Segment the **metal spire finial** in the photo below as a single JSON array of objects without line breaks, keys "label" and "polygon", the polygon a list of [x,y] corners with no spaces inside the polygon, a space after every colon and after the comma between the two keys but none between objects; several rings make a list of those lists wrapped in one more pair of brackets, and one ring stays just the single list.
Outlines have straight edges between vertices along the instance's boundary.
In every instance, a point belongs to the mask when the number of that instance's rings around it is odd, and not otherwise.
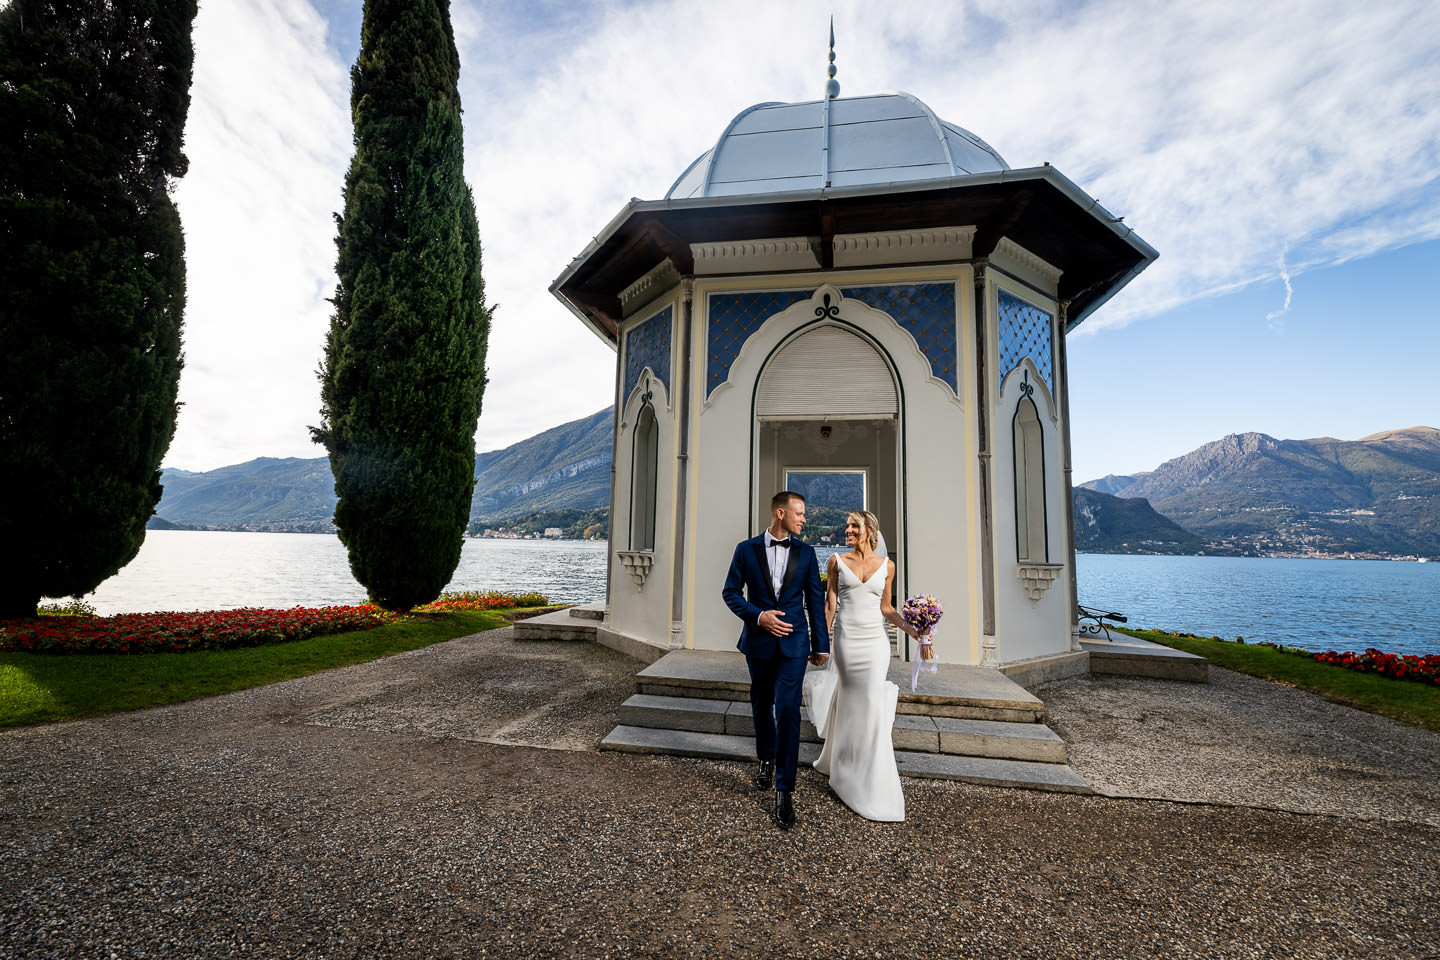
[{"label": "metal spire finial", "polygon": [[836,58],[834,49],[835,41],[832,15],[830,19],[830,25],[828,79],[826,86],[826,93],[827,99],[836,99],[840,91],[840,86],[836,77],[837,69],[834,62]]}]

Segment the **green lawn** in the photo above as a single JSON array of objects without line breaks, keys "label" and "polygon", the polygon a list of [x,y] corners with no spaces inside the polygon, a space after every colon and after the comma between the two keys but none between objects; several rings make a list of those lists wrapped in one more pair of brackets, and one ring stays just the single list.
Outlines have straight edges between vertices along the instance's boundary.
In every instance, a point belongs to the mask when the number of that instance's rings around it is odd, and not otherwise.
[{"label": "green lawn", "polygon": [[1183,637],[1155,631],[1121,629],[1124,633],[1207,658],[1214,665],[1315,693],[1329,700],[1440,732],[1440,687],[1368,673],[1363,673],[1257,645],[1204,638]]},{"label": "green lawn", "polygon": [[174,703],[235,691],[374,659],[505,625],[509,618],[497,612],[460,611],[426,615],[366,631],[349,632],[293,642],[233,650],[129,655],[51,655],[0,652],[0,727],[34,724]]}]

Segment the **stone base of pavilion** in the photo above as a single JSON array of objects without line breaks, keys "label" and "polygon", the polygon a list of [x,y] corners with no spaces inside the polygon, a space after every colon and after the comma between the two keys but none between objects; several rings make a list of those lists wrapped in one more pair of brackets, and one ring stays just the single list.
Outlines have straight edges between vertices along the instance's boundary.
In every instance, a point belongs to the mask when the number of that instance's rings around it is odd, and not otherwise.
[{"label": "stone base of pavilion", "polygon": [[[1090,793],[1092,788],[1067,764],[1066,743],[1044,723],[1044,703],[1017,680],[1030,686],[1087,672],[1111,673],[1208,683],[1208,661],[1155,644],[1125,637],[1112,641],[1082,642],[1080,651],[995,668],[941,663],[934,674],[921,674],[915,692],[910,691],[911,664],[895,659],[888,676],[900,689],[893,739],[900,774],[1061,792]],[[515,623],[516,639],[586,640],[608,646],[648,665],[636,673],[636,693],[621,706],[620,722],[600,744],[600,749],[751,762],[755,760],[754,731],[749,702],[749,675],[743,656],[736,651],[667,650],[606,629],[603,604],[592,604]],[[802,723],[800,762],[812,762],[821,749],[818,735],[808,720]]]},{"label": "stone base of pavilion", "polygon": [[[1088,794],[1092,788],[1066,764],[1065,743],[1043,723],[1044,703],[994,669],[941,663],[936,674],[923,674],[915,693],[910,691],[910,664],[894,660],[888,678],[901,688],[893,739],[901,775]],[[676,650],[636,673],[637,693],[622,706],[621,723],[601,742],[601,749],[755,762],[754,730],[749,701],[749,677],[744,658],[738,652]],[[802,723],[800,761],[807,764],[818,755],[821,743],[809,721]]]}]

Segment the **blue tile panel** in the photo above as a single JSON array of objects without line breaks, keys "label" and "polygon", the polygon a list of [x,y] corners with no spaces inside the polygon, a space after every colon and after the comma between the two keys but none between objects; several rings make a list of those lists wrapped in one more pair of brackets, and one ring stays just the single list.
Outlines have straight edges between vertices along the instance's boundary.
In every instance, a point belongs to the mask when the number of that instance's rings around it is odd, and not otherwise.
[{"label": "blue tile panel", "polygon": [[1001,382],[1027,356],[1031,358],[1052,397],[1054,396],[1053,365],[1052,315],[1002,290],[998,294],[999,312],[998,332]]},{"label": "blue tile panel", "polygon": [[[844,297],[858,300],[889,315],[914,338],[921,351],[931,363],[932,373],[956,391],[958,380],[954,284],[920,284],[848,288],[841,291]],[[768,318],[813,295],[811,291],[769,291],[757,293],[711,295],[709,305],[709,333],[707,371],[707,397],[728,378],[730,368],[745,342]]]},{"label": "blue tile panel", "polygon": [[929,360],[933,375],[946,383],[958,394],[958,365],[955,285],[947,283],[847,288],[841,290],[844,297],[858,300],[889,315],[912,336],[923,355]]},{"label": "blue tile panel", "polygon": [[717,387],[726,382],[731,366],[747,340],[767,319],[800,301],[811,298],[813,291],[808,290],[768,291],[738,294],[713,294],[709,297],[706,384],[707,399]]},{"label": "blue tile panel", "polygon": [[639,380],[642,371],[648,366],[660,382],[664,384],[668,396],[670,389],[670,368],[673,307],[667,307],[627,332],[625,338],[626,359],[624,392],[622,396],[622,402],[628,399]]}]

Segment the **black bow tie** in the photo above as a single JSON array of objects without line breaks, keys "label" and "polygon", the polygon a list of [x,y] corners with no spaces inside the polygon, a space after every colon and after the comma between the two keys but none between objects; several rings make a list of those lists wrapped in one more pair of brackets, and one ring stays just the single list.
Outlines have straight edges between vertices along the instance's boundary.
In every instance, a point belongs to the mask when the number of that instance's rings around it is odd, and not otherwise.
[{"label": "black bow tie", "polygon": [[774,540],[770,541],[772,546],[782,546],[789,547],[792,543],[791,539]]}]

